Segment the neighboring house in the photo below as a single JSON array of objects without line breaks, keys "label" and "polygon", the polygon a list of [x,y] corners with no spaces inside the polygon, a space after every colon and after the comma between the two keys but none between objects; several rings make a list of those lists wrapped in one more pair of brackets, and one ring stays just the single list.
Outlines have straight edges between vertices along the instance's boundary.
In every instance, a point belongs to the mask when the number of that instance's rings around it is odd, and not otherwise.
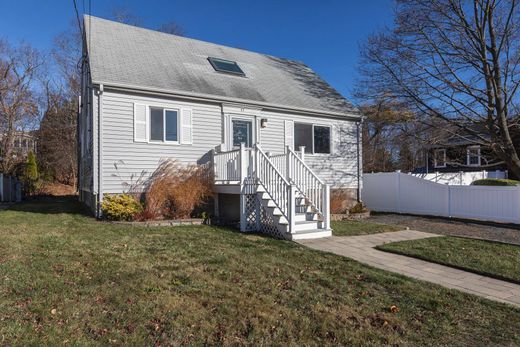
[{"label": "neighboring house", "polygon": [[[425,174],[437,172],[442,173],[452,173],[484,171],[495,171],[505,172],[506,168],[504,162],[499,159],[494,155],[492,150],[480,141],[478,136],[466,134],[462,135],[458,134],[453,134],[426,149],[424,154],[425,164],[423,167],[417,168],[412,173]],[[480,137],[486,138],[489,135],[479,134]]]},{"label": "neighboring house", "polygon": [[[37,140],[35,134],[34,136],[34,131],[16,131],[14,134],[12,155],[18,159],[25,160],[29,152],[36,153],[37,144]],[[0,134],[0,140],[1,142],[4,135]],[[0,158],[2,156],[0,152]]]},{"label": "neighboring house", "polygon": [[355,201],[361,184],[359,128],[361,117],[357,109],[303,63],[136,27],[94,17],[86,17],[81,111],[78,124],[80,141],[80,199],[100,216],[99,207],[104,195],[124,192],[123,182],[130,182],[143,173],[150,175],[164,159],[172,158],[186,164],[212,164],[215,171],[216,212],[221,219],[240,220],[241,231],[255,230],[286,238],[330,236],[330,189],[341,189]]}]

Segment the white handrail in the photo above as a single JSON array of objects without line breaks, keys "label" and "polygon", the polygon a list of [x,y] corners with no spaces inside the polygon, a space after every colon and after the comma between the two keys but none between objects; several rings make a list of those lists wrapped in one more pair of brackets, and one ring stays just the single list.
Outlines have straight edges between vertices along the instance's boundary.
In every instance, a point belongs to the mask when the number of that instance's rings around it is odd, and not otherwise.
[{"label": "white handrail", "polygon": [[268,156],[263,152],[259,145],[255,145],[257,157],[256,168],[258,183],[264,186],[266,192],[270,197],[271,199],[280,210],[283,216],[291,223],[295,219],[291,217],[294,215],[294,210],[290,208],[291,205],[290,201],[294,198],[291,193],[291,185],[270,160]]},{"label": "white handrail", "polygon": [[295,184],[296,188],[301,192],[310,204],[323,219],[326,225],[325,227],[328,228],[329,222],[329,211],[330,189],[305,163],[292,149],[288,148],[287,155],[287,170],[290,174],[288,175],[291,182]]}]

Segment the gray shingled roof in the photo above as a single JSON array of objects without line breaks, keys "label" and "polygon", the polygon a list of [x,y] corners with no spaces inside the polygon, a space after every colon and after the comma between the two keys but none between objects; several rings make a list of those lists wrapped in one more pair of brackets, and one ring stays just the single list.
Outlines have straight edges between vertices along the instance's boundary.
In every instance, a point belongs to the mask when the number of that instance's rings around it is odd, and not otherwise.
[{"label": "gray shingled roof", "polygon": [[[241,100],[255,104],[314,110],[354,116],[358,115],[357,109],[307,66],[303,63],[192,39],[141,28],[99,18],[85,16],[85,32],[92,36],[87,41],[91,72],[93,82],[175,92],[183,92],[216,98]],[[247,77],[237,76],[216,72],[206,58],[213,57],[236,61]]]}]

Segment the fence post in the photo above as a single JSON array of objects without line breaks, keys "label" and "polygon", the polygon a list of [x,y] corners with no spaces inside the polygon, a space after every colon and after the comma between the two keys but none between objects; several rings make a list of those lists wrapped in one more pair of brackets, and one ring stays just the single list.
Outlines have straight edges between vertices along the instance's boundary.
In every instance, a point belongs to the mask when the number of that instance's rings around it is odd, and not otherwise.
[{"label": "fence post", "polygon": [[451,187],[452,186],[448,185],[448,217],[451,218]]},{"label": "fence post", "polygon": [[324,189],[323,192],[323,220],[324,226],[323,226],[326,230],[330,229],[330,185],[326,184]]},{"label": "fence post", "polygon": [[401,173],[400,170],[396,170],[397,180],[397,212],[401,213],[401,198],[400,181],[401,177],[400,176]]},{"label": "fence post", "polygon": [[4,199],[4,195],[3,186],[4,188],[3,182],[3,178],[4,178],[2,173],[0,173],[0,201],[1,203]]},{"label": "fence post", "polygon": [[21,202],[22,198],[21,193],[21,184],[18,180],[16,183],[16,193],[15,191],[16,197],[16,202]]},{"label": "fence post", "polygon": [[520,223],[520,184],[516,186],[517,190],[517,199],[516,218],[516,222],[519,223]]},{"label": "fence post", "polygon": [[290,155],[290,148],[291,147],[287,146],[286,151],[286,177],[287,181],[291,182],[292,173]]},{"label": "fence post", "polygon": [[295,232],[295,218],[296,210],[295,212],[296,205],[295,201],[296,195],[296,187],[294,184],[290,184],[289,189],[289,202],[288,200],[289,208],[289,214],[288,212],[289,221],[288,219],[289,225],[289,231],[291,234]]},{"label": "fence post", "polygon": [[239,166],[240,178],[240,231],[244,232],[247,228],[246,203],[246,191],[245,187],[247,172],[246,154],[245,147],[245,143],[240,143],[239,156],[240,168]]}]

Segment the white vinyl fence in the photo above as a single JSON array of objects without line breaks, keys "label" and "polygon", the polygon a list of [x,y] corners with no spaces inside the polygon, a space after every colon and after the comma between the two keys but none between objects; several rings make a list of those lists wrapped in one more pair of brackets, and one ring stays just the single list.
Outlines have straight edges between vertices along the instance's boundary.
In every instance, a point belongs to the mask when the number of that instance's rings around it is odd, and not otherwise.
[{"label": "white vinyl fence", "polygon": [[504,179],[508,179],[508,172],[498,170],[494,171],[490,171],[482,170],[484,171],[464,172],[439,172],[421,173],[423,174],[415,173],[409,173],[413,176],[425,179],[433,182],[451,185],[470,185],[474,180],[489,178]]},{"label": "white vinyl fence", "polygon": [[5,202],[17,202],[21,201],[21,184],[16,178],[4,175],[0,173],[0,203]]},{"label": "white vinyl fence", "polygon": [[403,213],[474,219],[489,221],[513,223],[520,223],[520,185],[516,186],[459,186],[440,184],[406,174],[396,172],[394,173],[382,173],[364,174],[363,179],[362,199],[369,209],[374,211]]}]

